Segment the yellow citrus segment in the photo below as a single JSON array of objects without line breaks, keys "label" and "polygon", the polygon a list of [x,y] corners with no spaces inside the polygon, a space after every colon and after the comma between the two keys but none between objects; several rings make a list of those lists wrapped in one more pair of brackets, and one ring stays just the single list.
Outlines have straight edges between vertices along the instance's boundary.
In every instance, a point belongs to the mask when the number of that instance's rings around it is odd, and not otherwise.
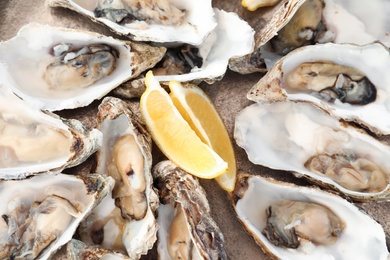
[{"label": "yellow citrus segment", "polygon": [[145,83],[147,88],[140,100],[140,110],[153,139],[162,152],[173,162],[178,166],[189,173],[201,178],[205,178],[209,179],[214,178],[224,173],[227,168],[227,163],[215,152],[211,148],[201,141],[195,132],[183,118],[179,112],[175,107],[169,95],[160,85],[151,72],[147,72]]},{"label": "yellow citrus segment", "polygon": [[171,91],[170,95],[174,104],[184,118],[203,141],[207,144],[224,160],[228,163],[228,169],[224,174],[216,178],[217,183],[224,189],[227,191],[233,191],[236,178],[236,161],[233,147],[226,128],[223,121],[212,102],[204,91],[196,85],[188,85],[184,86],[180,83],[175,81],[170,81],[169,86]]}]

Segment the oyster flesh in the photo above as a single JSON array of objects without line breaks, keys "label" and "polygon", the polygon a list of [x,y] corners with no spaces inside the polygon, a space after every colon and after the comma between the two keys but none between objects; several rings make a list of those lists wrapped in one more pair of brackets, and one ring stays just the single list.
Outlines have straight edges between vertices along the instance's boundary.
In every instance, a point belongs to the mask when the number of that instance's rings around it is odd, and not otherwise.
[{"label": "oyster flesh", "polygon": [[102,0],[83,1],[77,0],[46,0],[46,4],[52,7],[65,7],[84,15],[94,21],[105,25],[118,34],[127,36],[136,41],[141,41],[176,44],[179,43],[187,43],[193,45],[197,45],[201,44],[210,32],[215,28],[217,24],[215,20],[214,13],[210,0],[190,0],[186,1],[170,0],[114,0],[110,1]]},{"label": "oyster flesh", "polygon": [[237,216],[245,228],[266,253],[276,259],[363,259],[388,259],[389,253],[387,249],[385,236],[383,228],[374,220],[352,204],[336,195],[314,188],[297,186],[292,184],[280,182],[273,179],[266,179],[262,177],[240,173],[238,177],[235,190],[231,197]]},{"label": "oyster flesh", "polygon": [[42,109],[52,111],[75,108],[89,105],[93,101],[102,97],[116,87],[130,79],[137,77],[140,73],[156,64],[165,53],[166,49],[162,47],[153,47],[143,44],[117,40],[113,38],[90,32],[30,23],[22,27],[15,37],[0,43],[0,81],[8,87],[21,98],[37,105]]},{"label": "oyster flesh", "polygon": [[286,99],[300,101],[310,102],[322,108],[334,116],[347,121],[352,121],[367,128],[377,134],[390,134],[390,100],[389,96],[390,90],[390,75],[386,72],[385,68],[390,66],[390,56],[388,48],[379,43],[374,43],[361,46],[356,45],[327,43],[299,48],[285,56],[276,63],[269,72],[254,85],[247,94],[248,99],[258,102],[266,102]]},{"label": "oyster flesh", "polygon": [[356,200],[388,200],[390,187],[390,148],[368,134],[353,126],[343,123],[318,108],[307,103],[291,102],[286,101],[267,104],[253,104],[241,111],[236,118],[234,135],[238,145],[245,149],[251,162],[274,169],[290,171],[299,177],[304,177],[324,187],[334,189]]},{"label": "oyster flesh", "polygon": [[0,182],[1,197],[2,203],[0,226],[0,258],[15,259],[47,259],[63,245],[67,243],[72,237],[82,219],[89,214],[91,210],[113,187],[113,179],[94,175],[88,175],[83,177],[61,174],[43,174],[28,179],[13,181],[4,181]]},{"label": "oyster flesh", "polygon": [[67,120],[50,113],[45,113],[18,98],[4,86],[0,85],[0,179],[19,179],[34,174],[45,172],[59,172],[63,169],[77,165],[83,162],[92,154],[101,147],[102,137],[102,133],[96,129],[89,130],[80,122],[76,120]]},{"label": "oyster flesh", "polygon": [[106,97],[99,106],[98,119],[98,127],[103,133],[103,147],[98,153],[96,173],[111,176],[115,181],[115,185],[111,193],[94,209],[89,217],[81,224],[80,233],[83,242],[89,245],[98,245],[108,249],[126,253],[133,259],[137,259],[151,248],[156,240],[157,224],[155,213],[159,203],[157,195],[152,186],[151,165],[152,161],[151,152],[151,138],[138,117],[127,103],[117,98]]},{"label": "oyster flesh", "polygon": [[153,169],[153,175],[157,186],[160,192],[160,199],[163,204],[158,207],[158,220],[160,227],[158,233],[158,249],[159,258],[164,259],[227,259],[226,253],[224,247],[224,238],[219,228],[210,215],[210,208],[203,188],[201,187],[196,178],[185,172],[177,167],[169,161],[161,161]]}]

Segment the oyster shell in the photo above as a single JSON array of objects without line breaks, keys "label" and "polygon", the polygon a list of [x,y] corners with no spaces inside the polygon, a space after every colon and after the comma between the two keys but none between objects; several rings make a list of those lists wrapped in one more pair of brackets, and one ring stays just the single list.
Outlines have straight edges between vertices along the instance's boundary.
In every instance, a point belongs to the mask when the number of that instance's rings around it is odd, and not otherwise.
[{"label": "oyster shell", "polygon": [[156,184],[160,192],[160,199],[164,205],[160,205],[158,209],[158,220],[160,227],[158,234],[158,254],[161,259],[227,259],[226,253],[224,249],[224,238],[219,228],[210,215],[210,210],[204,189],[200,185],[197,179],[177,167],[169,161],[161,161],[153,169],[153,175]]},{"label": "oyster shell", "polygon": [[15,37],[0,43],[0,80],[16,94],[23,99],[33,103],[45,110],[51,111],[75,108],[85,106],[102,97],[119,85],[137,76],[143,71],[155,65],[162,57],[167,49],[160,47],[152,47],[145,44],[137,44],[119,40],[94,33],[31,23],[22,27]]},{"label": "oyster shell", "polygon": [[299,177],[304,177],[324,187],[335,189],[345,195],[357,200],[389,200],[390,182],[390,166],[389,162],[390,148],[356,127],[341,122],[318,108],[307,103],[293,102],[286,101],[267,104],[254,104],[245,108],[236,117],[234,136],[238,145],[245,149],[251,162],[274,169],[290,171]]},{"label": "oyster shell", "polygon": [[74,239],[73,239],[67,244],[66,249],[66,259],[71,260],[77,260],[81,259],[85,260],[90,259],[113,260],[121,260],[131,259],[129,257],[116,252],[104,249],[99,247],[94,246],[88,246],[84,243],[81,241]]},{"label": "oyster shell", "polygon": [[44,172],[59,172],[65,168],[71,167],[80,164],[101,147],[102,137],[102,133],[96,129],[87,129],[80,121],[63,119],[54,114],[49,113],[45,113],[16,97],[11,91],[0,85],[0,179],[19,179],[27,176]]},{"label": "oyster shell", "polygon": [[[235,190],[232,196],[232,201],[238,217],[245,228],[266,253],[276,259],[388,259],[389,255],[386,245],[385,235],[382,227],[373,219],[352,204],[336,195],[325,192],[314,188],[298,186],[247,174],[239,174]],[[279,240],[292,241],[297,248],[287,247],[274,241],[276,234],[280,234]],[[275,218],[274,212],[278,214]],[[325,242],[320,241],[325,238]]]},{"label": "oyster shell", "polygon": [[92,212],[90,216],[81,224],[80,230],[81,240],[89,245],[98,245],[108,249],[125,252],[133,259],[137,259],[151,248],[156,240],[157,224],[155,213],[159,203],[157,195],[152,186],[151,165],[152,161],[151,152],[151,139],[140,120],[127,103],[116,98],[106,96],[99,107],[98,120],[99,129],[103,132],[103,148],[98,153],[97,173],[115,178],[115,185],[111,194],[104,199]]},{"label": "oyster shell", "polygon": [[181,47],[177,47],[173,49],[168,49],[167,54],[160,63],[163,67],[156,66],[154,73],[158,81],[167,81],[174,80],[182,82],[194,81],[199,81],[204,80],[210,84],[223,77],[227,68],[229,59],[233,57],[245,55],[253,51],[254,43],[254,30],[234,12],[228,12],[214,8],[215,15],[217,20],[217,26],[199,46],[192,46],[186,45]]},{"label": "oyster shell", "polygon": [[[158,1],[154,0],[142,1],[131,1],[127,0],[117,1],[107,1],[95,0],[86,2],[78,0],[46,0],[46,4],[52,7],[65,7],[84,15],[92,20],[106,25],[113,31],[121,35],[125,35],[136,41],[146,41],[162,43],[186,43],[194,45],[198,45],[202,43],[207,36],[217,25],[215,19],[214,14],[210,0],[185,1],[171,0]],[[125,19],[121,22],[115,12],[123,13],[118,16],[124,18],[130,13],[134,19]]]},{"label": "oyster shell", "polygon": [[113,187],[113,179],[94,175],[88,175],[83,177],[61,174],[45,174],[22,180],[14,181],[4,181],[0,182],[1,198],[3,206],[1,210],[0,241],[0,257],[10,259],[47,259],[71,239],[76,229],[83,218],[88,215],[91,210]]},{"label": "oyster shell", "polygon": [[390,77],[384,69],[390,65],[390,56],[388,48],[379,43],[374,43],[362,46],[346,44],[335,44],[329,43],[303,47],[290,53],[278,61],[267,74],[256,83],[247,94],[248,99],[258,102],[264,102],[288,99],[292,100],[310,102],[322,108],[334,116],[347,121],[352,121],[365,127],[378,134],[390,134],[390,120],[390,102],[389,95]]}]

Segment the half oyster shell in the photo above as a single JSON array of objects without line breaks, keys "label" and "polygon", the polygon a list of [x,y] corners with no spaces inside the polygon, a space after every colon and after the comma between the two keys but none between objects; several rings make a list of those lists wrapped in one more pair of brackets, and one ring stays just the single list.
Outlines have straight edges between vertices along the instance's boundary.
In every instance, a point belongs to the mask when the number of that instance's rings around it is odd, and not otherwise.
[{"label": "half oyster shell", "polygon": [[390,148],[356,127],[341,122],[315,106],[302,102],[289,102],[285,101],[266,104],[254,104],[247,107],[236,116],[234,136],[238,145],[245,149],[251,162],[274,169],[290,171],[298,177],[304,177],[321,186],[334,189],[356,200],[389,200],[390,192]]},{"label": "half oyster shell", "polygon": [[[176,44],[177,43],[187,43],[193,45],[198,45],[202,43],[207,36],[217,26],[211,4],[211,0],[193,0],[189,1],[167,0],[162,1],[150,0],[145,1],[135,0],[137,1],[123,0],[109,1],[95,0],[86,2],[78,0],[46,0],[46,4],[52,7],[65,7],[77,12],[88,17],[93,21],[104,24],[113,31],[121,35],[127,36],[136,41],[141,41]],[[135,19],[129,19],[119,20],[115,18],[117,12],[131,15]]]},{"label": "half oyster shell", "polygon": [[162,57],[167,49],[160,47],[152,47],[144,44],[122,41],[95,33],[30,23],[22,27],[14,38],[0,43],[0,81],[8,87],[21,98],[38,106],[42,109],[52,111],[75,108],[85,106],[102,97],[119,85],[137,76],[143,71],[155,65]]},{"label": "half oyster shell", "polygon": [[157,224],[155,213],[159,203],[157,195],[152,186],[153,180],[151,174],[151,138],[140,119],[133,111],[127,103],[117,98],[106,97],[99,106],[98,119],[98,127],[103,133],[103,147],[98,153],[97,174],[112,176],[115,180],[115,185],[111,193],[94,209],[89,217],[81,224],[80,233],[83,242],[89,245],[98,245],[108,249],[127,253],[131,259],[138,259],[151,248],[156,240]]},{"label": "half oyster shell", "polygon": [[[351,203],[333,194],[325,192],[315,188],[303,187],[247,174],[239,174],[237,180],[235,191],[232,195],[232,201],[238,217],[245,228],[266,253],[276,259],[381,259],[386,260],[390,256],[387,249],[385,235],[382,227],[374,220]],[[276,243],[279,239],[291,242],[296,248]],[[273,214],[274,210],[278,214],[275,218]],[[276,240],[279,233],[280,237]]]},{"label": "half oyster shell", "polygon": [[219,228],[210,215],[210,210],[204,189],[200,185],[197,179],[182,170],[169,161],[161,161],[153,169],[153,175],[157,186],[160,192],[160,198],[163,204],[158,207],[158,222],[160,226],[158,233],[158,250],[159,258],[164,259],[227,259],[226,253],[224,249],[224,238]]},{"label": "half oyster shell", "polygon": [[389,96],[390,90],[390,76],[385,69],[390,66],[390,56],[388,48],[379,43],[375,43],[361,46],[348,44],[336,44],[328,43],[299,48],[280,59],[267,74],[256,83],[247,94],[248,99],[258,102],[267,102],[287,99],[292,100],[310,102],[320,107],[334,116],[347,121],[352,121],[369,129],[377,134],[390,134],[390,100]]},{"label": "half oyster shell", "polygon": [[132,258],[113,251],[105,249],[95,246],[88,246],[80,240],[73,239],[66,245],[66,260],[78,260],[82,259],[83,260],[91,259],[110,260],[128,260]]},{"label": "half oyster shell", "polygon": [[46,172],[59,172],[66,168],[78,165],[84,161],[92,154],[102,146],[102,133],[96,129],[87,129],[80,121],[63,119],[54,114],[49,113],[45,113],[16,97],[11,91],[0,85],[0,179],[20,179],[30,175]]},{"label": "half oyster shell", "polygon": [[95,175],[88,175],[83,177],[61,174],[45,174],[22,180],[14,181],[4,181],[0,182],[1,206],[2,204],[0,224],[0,257],[10,259],[47,259],[71,239],[79,224],[113,187],[113,179]]}]

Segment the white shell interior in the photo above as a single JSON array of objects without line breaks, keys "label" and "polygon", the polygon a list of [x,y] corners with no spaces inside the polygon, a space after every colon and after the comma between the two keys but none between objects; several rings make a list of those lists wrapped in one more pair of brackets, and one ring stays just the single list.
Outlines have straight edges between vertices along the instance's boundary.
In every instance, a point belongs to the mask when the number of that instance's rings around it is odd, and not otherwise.
[{"label": "white shell interior", "polygon": [[363,1],[349,0],[324,0],[325,6],[323,13],[323,19],[328,29],[334,32],[336,36],[335,43],[345,43],[366,44],[374,41],[379,40],[387,46],[390,46],[390,36],[388,32],[390,31],[390,2],[387,0],[371,0],[369,5]]},{"label": "white shell interior", "polygon": [[[321,107],[325,108],[328,112],[338,117],[363,123],[365,125],[374,130],[378,130],[384,134],[390,134],[390,75],[385,68],[390,68],[390,55],[388,49],[380,44],[372,44],[361,46],[345,44],[336,44],[328,43],[328,44],[308,46],[292,52],[283,58],[281,75],[283,90],[289,100],[306,100],[314,103]],[[291,90],[283,82],[283,76],[287,74],[304,62],[313,62],[316,61],[328,61],[360,70],[377,87],[377,97],[375,101],[366,105],[351,105],[337,100],[333,103],[326,102],[306,93],[298,93]]]},{"label": "white shell interior", "polygon": [[70,241],[80,222],[90,211],[93,206],[94,206],[96,194],[94,193],[88,192],[87,187],[83,181],[75,176],[63,174],[45,174],[26,179],[15,181],[4,181],[0,183],[0,203],[2,206],[0,210],[1,215],[7,214],[16,206],[21,204],[29,208],[36,201],[43,201],[47,196],[56,195],[65,198],[70,201],[73,205],[77,205],[79,210],[83,213],[77,218],[73,219],[70,224],[61,236],[57,239],[46,249],[40,254],[40,259],[46,259],[61,246]]},{"label": "white shell interior", "polygon": [[254,48],[254,30],[247,22],[243,20],[235,13],[217,9],[214,9],[217,19],[218,25],[199,47],[199,53],[203,60],[202,68],[193,68],[190,73],[178,75],[154,76],[159,81],[167,81],[174,80],[184,82],[199,79],[213,79],[221,77],[225,74],[228,64],[230,58],[237,56],[242,56],[251,53]]},{"label": "white shell interior", "polygon": [[[64,28],[58,28],[39,24],[31,23],[22,27],[14,38],[0,43],[0,81],[10,88],[15,94],[45,110],[53,111],[65,109],[70,109],[85,106],[100,98],[132,76],[132,54],[129,46],[124,43],[113,38],[91,33],[72,30]],[[51,47],[61,42],[74,44],[80,46],[96,43],[104,43],[113,47],[119,52],[120,58],[117,59],[116,68],[111,74],[105,77],[88,87],[69,91],[65,90],[50,89],[47,84],[43,79],[43,74],[49,64],[53,61],[53,57],[49,54]]]},{"label": "white shell interior", "polygon": [[[249,186],[242,198],[238,200],[235,208],[238,216],[252,236],[262,241],[264,245],[272,254],[281,259],[297,259],[301,260],[324,259],[343,259],[347,260],[352,259],[380,259],[385,260],[389,255],[386,245],[385,235],[383,229],[378,223],[362,212],[356,207],[345,200],[335,195],[323,192],[316,189],[295,186],[283,185],[270,182],[258,176],[253,176],[248,181]],[[270,205],[273,205],[284,199],[314,202],[328,207],[345,222],[346,226],[342,233],[335,244],[327,246],[316,246],[309,242],[295,249],[288,249],[276,246],[269,242],[261,233],[266,225],[266,211]]]},{"label": "white shell interior", "polygon": [[129,34],[134,35],[133,39],[139,41],[148,41],[164,43],[174,43],[178,42],[196,45],[201,44],[210,32],[216,27],[216,23],[213,9],[211,4],[211,0],[189,0],[185,1],[177,0],[169,0],[170,3],[180,9],[188,11],[187,20],[184,24],[174,26],[158,24],[149,24],[147,28],[141,23],[134,22],[124,26],[118,24],[104,18],[96,18],[93,12],[97,5],[98,1],[94,0],[89,2],[78,0],[67,0],[72,7],[81,13],[103,23],[115,31],[121,34],[127,35]]},{"label": "white shell interior", "polygon": [[[5,179],[16,178],[31,173],[48,171],[52,169],[58,168],[66,164],[67,162],[73,155],[71,148],[73,137],[67,126],[59,119],[46,114],[27,103],[19,99],[15,95],[0,84],[0,116],[7,120],[12,120],[16,119],[20,121],[26,122],[26,124],[43,124],[48,125],[54,129],[65,130],[68,134],[69,142],[69,146],[68,148],[69,152],[67,156],[60,155],[55,158],[48,161],[25,162],[21,165],[18,165],[14,167],[0,168],[0,177]],[[15,144],[18,149],[23,149],[23,146]]]},{"label": "white shell interior", "polygon": [[376,163],[385,173],[390,174],[390,148],[370,136],[359,131],[355,128],[341,125],[337,119],[325,113],[319,109],[307,103],[281,102],[267,104],[254,104],[247,107],[236,116],[234,135],[237,144],[245,150],[251,162],[274,169],[296,172],[322,182],[332,185],[345,194],[360,197],[378,196],[382,193],[386,193],[390,183],[382,192],[372,193],[357,192],[349,190],[336,183],[328,177],[315,174],[304,167],[304,163],[312,156],[326,151],[332,154],[342,150],[349,150]]}]

